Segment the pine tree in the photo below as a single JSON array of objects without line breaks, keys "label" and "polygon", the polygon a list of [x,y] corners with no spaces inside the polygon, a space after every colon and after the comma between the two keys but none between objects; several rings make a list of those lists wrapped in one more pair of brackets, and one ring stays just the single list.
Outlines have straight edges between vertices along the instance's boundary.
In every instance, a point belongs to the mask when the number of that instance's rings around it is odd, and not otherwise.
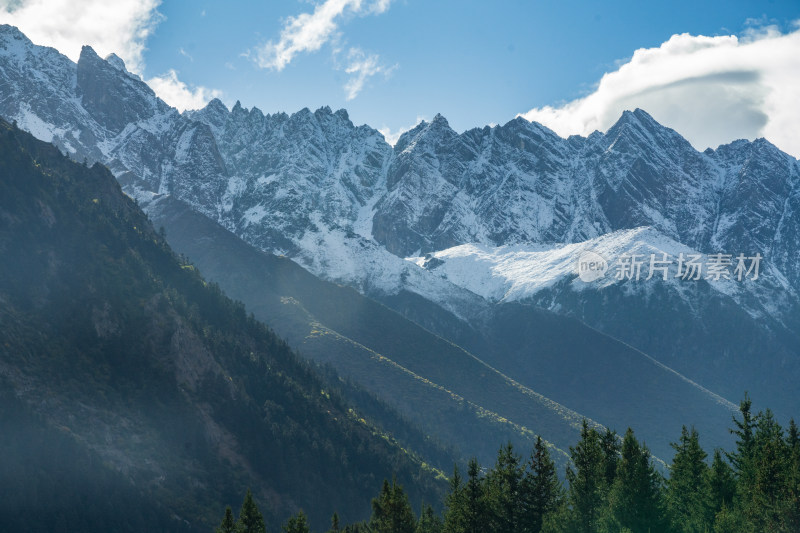
[{"label": "pine tree", "polygon": [[522,511],[520,492],[523,474],[523,469],[520,464],[520,458],[513,452],[513,446],[510,442],[499,450],[496,465],[489,473],[486,480],[487,486],[487,504],[488,516],[491,530],[495,533],[518,533],[520,529],[520,522]]},{"label": "pine tree", "polygon": [[464,491],[464,501],[465,533],[483,533],[488,530],[488,515],[486,507],[485,488],[485,481],[480,475],[480,467],[476,459],[474,458],[469,461],[468,468],[468,476]]},{"label": "pine tree", "polygon": [[736,492],[733,505],[724,507],[724,513],[717,517],[715,528],[722,529],[729,527],[744,527],[746,510],[754,498],[755,474],[755,430],[759,416],[752,413],[752,401],[746,392],[744,398],[740,403],[739,408],[740,420],[733,416],[734,427],[729,431],[736,436],[736,447],[734,451],[725,454],[732,467],[736,481]]},{"label": "pine tree", "polygon": [[740,403],[739,410],[742,417],[740,421],[733,417],[735,428],[730,430],[737,438],[735,452],[727,454],[730,461],[739,477],[750,475],[749,470],[749,462],[752,457],[754,444],[754,432],[758,416],[753,416],[751,410],[753,404],[746,392],[745,397]]},{"label": "pine tree", "polygon": [[566,475],[569,486],[568,493],[572,511],[572,529],[578,533],[595,533],[600,511],[604,500],[603,486],[604,488],[603,453],[598,433],[594,428],[590,428],[584,418],[581,431],[581,438],[575,447],[570,447],[572,465],[567,467]]},{"label": "pine tree", "polygon": [[237,533],[266,533],[263,517],[256,504],[250,489],[248,489],[244,499],[237,524]]},{"label": "pine tree", "polygon": [[297,514],[288,519],[287,524],[282,527],[283,533],[310,533],[307,517],[301,509]]},{"label": "pine tree", "polygon": [[746,497],[742,501],[745,519],[753,525],[757,531],[783,531],[782,525],[786,519],[789,506],[789,485],[787,475],[789,460],[789,451],[783,436],[783,431],[769,409],[763,413],[759,413],[757,426],[753,441],[753,454],[751,464],[753,485],[746,493]]},{"label": "pine tree", "polygon": [[442,522],[439,516],[434,512],[433,508],[430,504],[422,505],[422,511],[416,529],[416,533],[441,533],[443,526]]},{"label": "pine tree", "polygon": [[376,498],[372,500],[372,517],[370,521],[370,527],[381,531],[385,531],[390,520],[392,492],[391,486],[388,480],[384,479],[381,490],[380,495]]},{"label": "pine tree", "polygon": [[603,453],[603,470],[606,487],[610,488],[613,484],[616,474],[621,449],[617,433],[607,428],[605,433],[601,436],[601,446]]},{"label": "pine tree", "polygon": [[693,427],[690,432],[684,425],[679,442],[670,444],[676,451],[670,471],[666,501],[675,531],[690,533],[703,533],[711,528],[714,516],[710,514],[707,487],[708,467],[705,461],[707,454],[700,446],[698,433]]},{"label": "pine tree", "polygon": [[800,455],[800,431],[793,417],[790,421],[789,427],[787,433],[787,445],[793,455]]},{"label": "pine tree", "polygon": [[338,533],[340,530],[339,518],[338,513],[334,512],[331,518],[331,527],[329,531],[331,533]]},{"label": "pine tree", "polygon": [[528,533],[537,533],[541,531],[545,515],[557,511],[562,499],[562,488],[556,472],[555,465],[551,458],[547,447],[539,436],[537,438],[522,484],[521,496],[522,508],[522,523],[521,531]]},{"label": "pine tree", "polygon": [[736,490],[736,482],[733,470],[729,464],[724,459],[721,451],[718,448],[714,453],[711,468],[707,471],[706,482],[707,503],[709,507],[709,513],[711,517],[715,516],[724,508],[731,509],[733,505],[733,501]]},{"label": "pine tree", "polygon": [[393,479],[391,485],[385,479],[379,497],[372,500],[373,513],[370,522],[370,528],[375,533],[414,533],[416,525],[414,515],[407,497],[402,487]]},{"label": "pine tree", "polygon": [[619,524],[634,533],[655,533],[667,530],[663,512],[661,491],[662,479],[652,463],[648,449],[637,441],[632,430],[628,429],[623,440],[621,458],[618,466],[616,479],[610,495],[611,511],[613,516]]},{"label": "pine tree", "polygon": [[466,501],[465,490],[459,470],[456,464],[452,477],[450,479],[450,486],[449,491],[445,499],[445,510],[443,530],[444,533],[464,533],[466,530]]},{"label": "pine tree", "polygon": [[786,524],[790,531],[800,531],[800,432],[793,418],[790,422],[786,440],[788,452],[788,495]]},{"label": "pine tree", "polygon": [[225,512],[224,517],[220,525],[216,530],[216,533],[236,533],[236,524],[231,507],[227,505]]}]

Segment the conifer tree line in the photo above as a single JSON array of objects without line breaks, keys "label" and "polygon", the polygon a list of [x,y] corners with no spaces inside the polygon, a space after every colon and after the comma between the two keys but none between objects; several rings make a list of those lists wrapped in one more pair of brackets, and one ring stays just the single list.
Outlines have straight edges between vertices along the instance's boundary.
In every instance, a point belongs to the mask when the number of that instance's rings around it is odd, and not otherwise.
[{"label": "conifer tree line", "polygon": [[[343,526],[334,512],[328,533],[784,533],[800,533],[800,432],[793,419],[786,430],[779,425],[770,409],[753,414],[751,400],[745,395],[731,429],[736,438],[734,451],[714,450],[711,456],[701,447],[697,430],[683,427],[680,438],[671,445],[676,450],[667,476],[661,474],[647,447],[628,429],[622,438],[610,430],[601,432],[583,422],[579,442],[569,449],[571,461],[566,469],[565,484],[560,480],[546,444],[538,438],[528,458],[517,454],[510,443],[500,448],[495,465],[485,470],[472,458],[464,474],[455,466],[441,516],[425,503],[418,518],[398,482],[385,480],[378,496],[372,500],[372,515],[369,521]],[[237,521],[228,507],[218,533],[266,533],[264,523],[249,490]],[[311,533],[305,514],[301,511],[281,527],[283,533]]]}]

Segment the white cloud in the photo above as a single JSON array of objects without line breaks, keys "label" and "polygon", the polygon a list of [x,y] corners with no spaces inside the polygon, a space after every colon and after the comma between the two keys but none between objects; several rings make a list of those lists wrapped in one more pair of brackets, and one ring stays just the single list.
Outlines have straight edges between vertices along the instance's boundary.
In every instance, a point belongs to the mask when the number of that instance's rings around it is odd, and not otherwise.
[{"label": "white cloud", "polygon": [[326,0],[315,6],[313,13],[304,13],[286,19],[277,42],[269,41],[258,49],[255,54],[256,63],[261,67],[279,71],[283,70],[299,53],[317,51],[336,35],[341,19],[348,15],[364,16],[370,14],[379,14],[385,12],[389,7],[391,0]]},{"label": "white cloud", "polygon": [[393,131],[388,127],[384,126],[378,130],[384,137],[386,141],[391,145],[394,146],[402,135],[404,133],[412,129],[418,125],[424,120],[426,120],[426,118],[422,116],[417,116],[416,121],[412,126],[402,127],[397,130]]},{"label": "white cloud", "polygon": [[346,73],[350,75],[350,79],[345,83],[344,88],[346,92],[346,98],[348,101],[354,99],[360,92],[369,78],[378,74],[382,74],[387,78],[398,66],[387,67],[381,64],[378,55],[374,54],[368,55],[360,49],[356,48],[351,48],[348,53],[347,61],[347,65],[344,69]]},{"label": "white cloud", "polygon": [[377,0],[370,5],[369,5],[368,9],[371,13],[378,14],[385,12],[390,6],[392,0]]},{"label": "white cloud", "polygon": [[157,10],[160,0],[70,0],[0,0],[0,21],[16,26],[35,43],[54,47],[73,60],[77,61],[82,46],[89,44],[102,57],[114,52],[124,60],[128,69],[137,73],[143,70],[143,53],[146,41],[162,17]]},{"label": "white cloud", "polygon": [[800,122],[800,99],[796,90],[800,85],[800,28],[788,33],[782,33],[772,26],[746,32],[741,36],[693,36],[688,34],[674,35],[659,47],[636,50],[631,59],[616,70],[605,74],[591,94],[558,106],[535,108],[521,115],[529,120],[540,122],[562,135],[578,134],[586,135],[595,130],[606,130],[619,118],[623,110],[638,107],[646,110],[657,120],[681,133],[698,149],[717,146],[739,138],[765,137],[780,148],[796,157],[800,156],[800,137],[797,126]]},{"label": "white cloud", "polygon": [[201,87],[191,87],[178,79],[176,70],[169,70],[165,75],[152,78],[146,81],[162,100],[181,111],[188,109],[199,109],[203,107],[213,98],[219,98],[223,95],[220,91]]},{"label": "white cloud", "polygon": [[[0,0],[0,22],[16,26],[36,44],[54,47],[74,61],[78,60],[82,45],[90,45],[102,58],[113,52],[124,60],[129,71],[142,76],[145,68],[143,54],[147,40],[163,17],[157,9],[162,0]],[[168,103],[181,109],[201,107],[220,92],[202,87],[191,88],[178,80],[176,71],[170,71],[165,75],[152,78],[146,81],[159,96]]]}]

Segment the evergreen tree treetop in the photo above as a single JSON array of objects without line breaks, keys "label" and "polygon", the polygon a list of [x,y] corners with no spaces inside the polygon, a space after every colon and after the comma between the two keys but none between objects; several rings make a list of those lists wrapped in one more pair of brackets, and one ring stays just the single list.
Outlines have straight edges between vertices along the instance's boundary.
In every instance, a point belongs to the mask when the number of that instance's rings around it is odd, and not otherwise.
[{"label": "evergreen tree treetop", "polygon": [[263,517],[256,504],[250,489],[248,489],[241,508],[237,525],[237,533],[266,533],[265,523]]}]

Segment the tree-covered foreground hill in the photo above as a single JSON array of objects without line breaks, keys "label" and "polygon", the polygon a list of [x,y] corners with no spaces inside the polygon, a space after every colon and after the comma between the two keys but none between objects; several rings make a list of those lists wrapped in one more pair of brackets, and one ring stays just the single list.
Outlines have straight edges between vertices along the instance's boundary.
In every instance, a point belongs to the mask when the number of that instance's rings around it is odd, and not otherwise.
[{"label": "tree-covered foreground hill", "polygon": [[[800,432],[793,420],[786,430],[779,425],[770,410],[754,413],[746,395],[731,426],[737,441],[734,450],[714,450],[711,456],[702,448],[697,430],[684,428],[673,446],[674,454],[667,476],[658,471],[648,449],[629,428],[622,437],[611,431],[600,432],[584,423],[579,441],[570,450],[571,462],[565,473],[566,483],[561,482],[547,446],[539,438],[528,456],[519,455],[510,443],[499,450],[495,464],[486,470],[473,459],[464,473],[454,469],[442,516],[428,505],[415,517],[404,489],[395,481],[385,481],[379,494],[372,501],[372,515],[369,521],[343,525],[335,512],[327,533],[543,533],[795,533],[800,531]],[[237,519],[229,507],[216,533],[261,533],[278,530],[267,526],[248,492]],[[300,511],[282,526],[283,533],[310,533],[306,515]]]},{"label": "tree-covered foreground hill", "polygon": [[281,520],[303,507],[314,524],[328,523],[328,507],[336,507],[344,520],[356,521],[369,515],[369,499],[386,475],[395,474],[415,501],[439,501],[446,486],[427,465],[370,425],[277,337],[175,254],[105,167],[77,165],[54,148],[0,120],[0,531],[205,531],[217,524],[217,508],[240,498],[242,487],[248,486],[269,520]]}]

